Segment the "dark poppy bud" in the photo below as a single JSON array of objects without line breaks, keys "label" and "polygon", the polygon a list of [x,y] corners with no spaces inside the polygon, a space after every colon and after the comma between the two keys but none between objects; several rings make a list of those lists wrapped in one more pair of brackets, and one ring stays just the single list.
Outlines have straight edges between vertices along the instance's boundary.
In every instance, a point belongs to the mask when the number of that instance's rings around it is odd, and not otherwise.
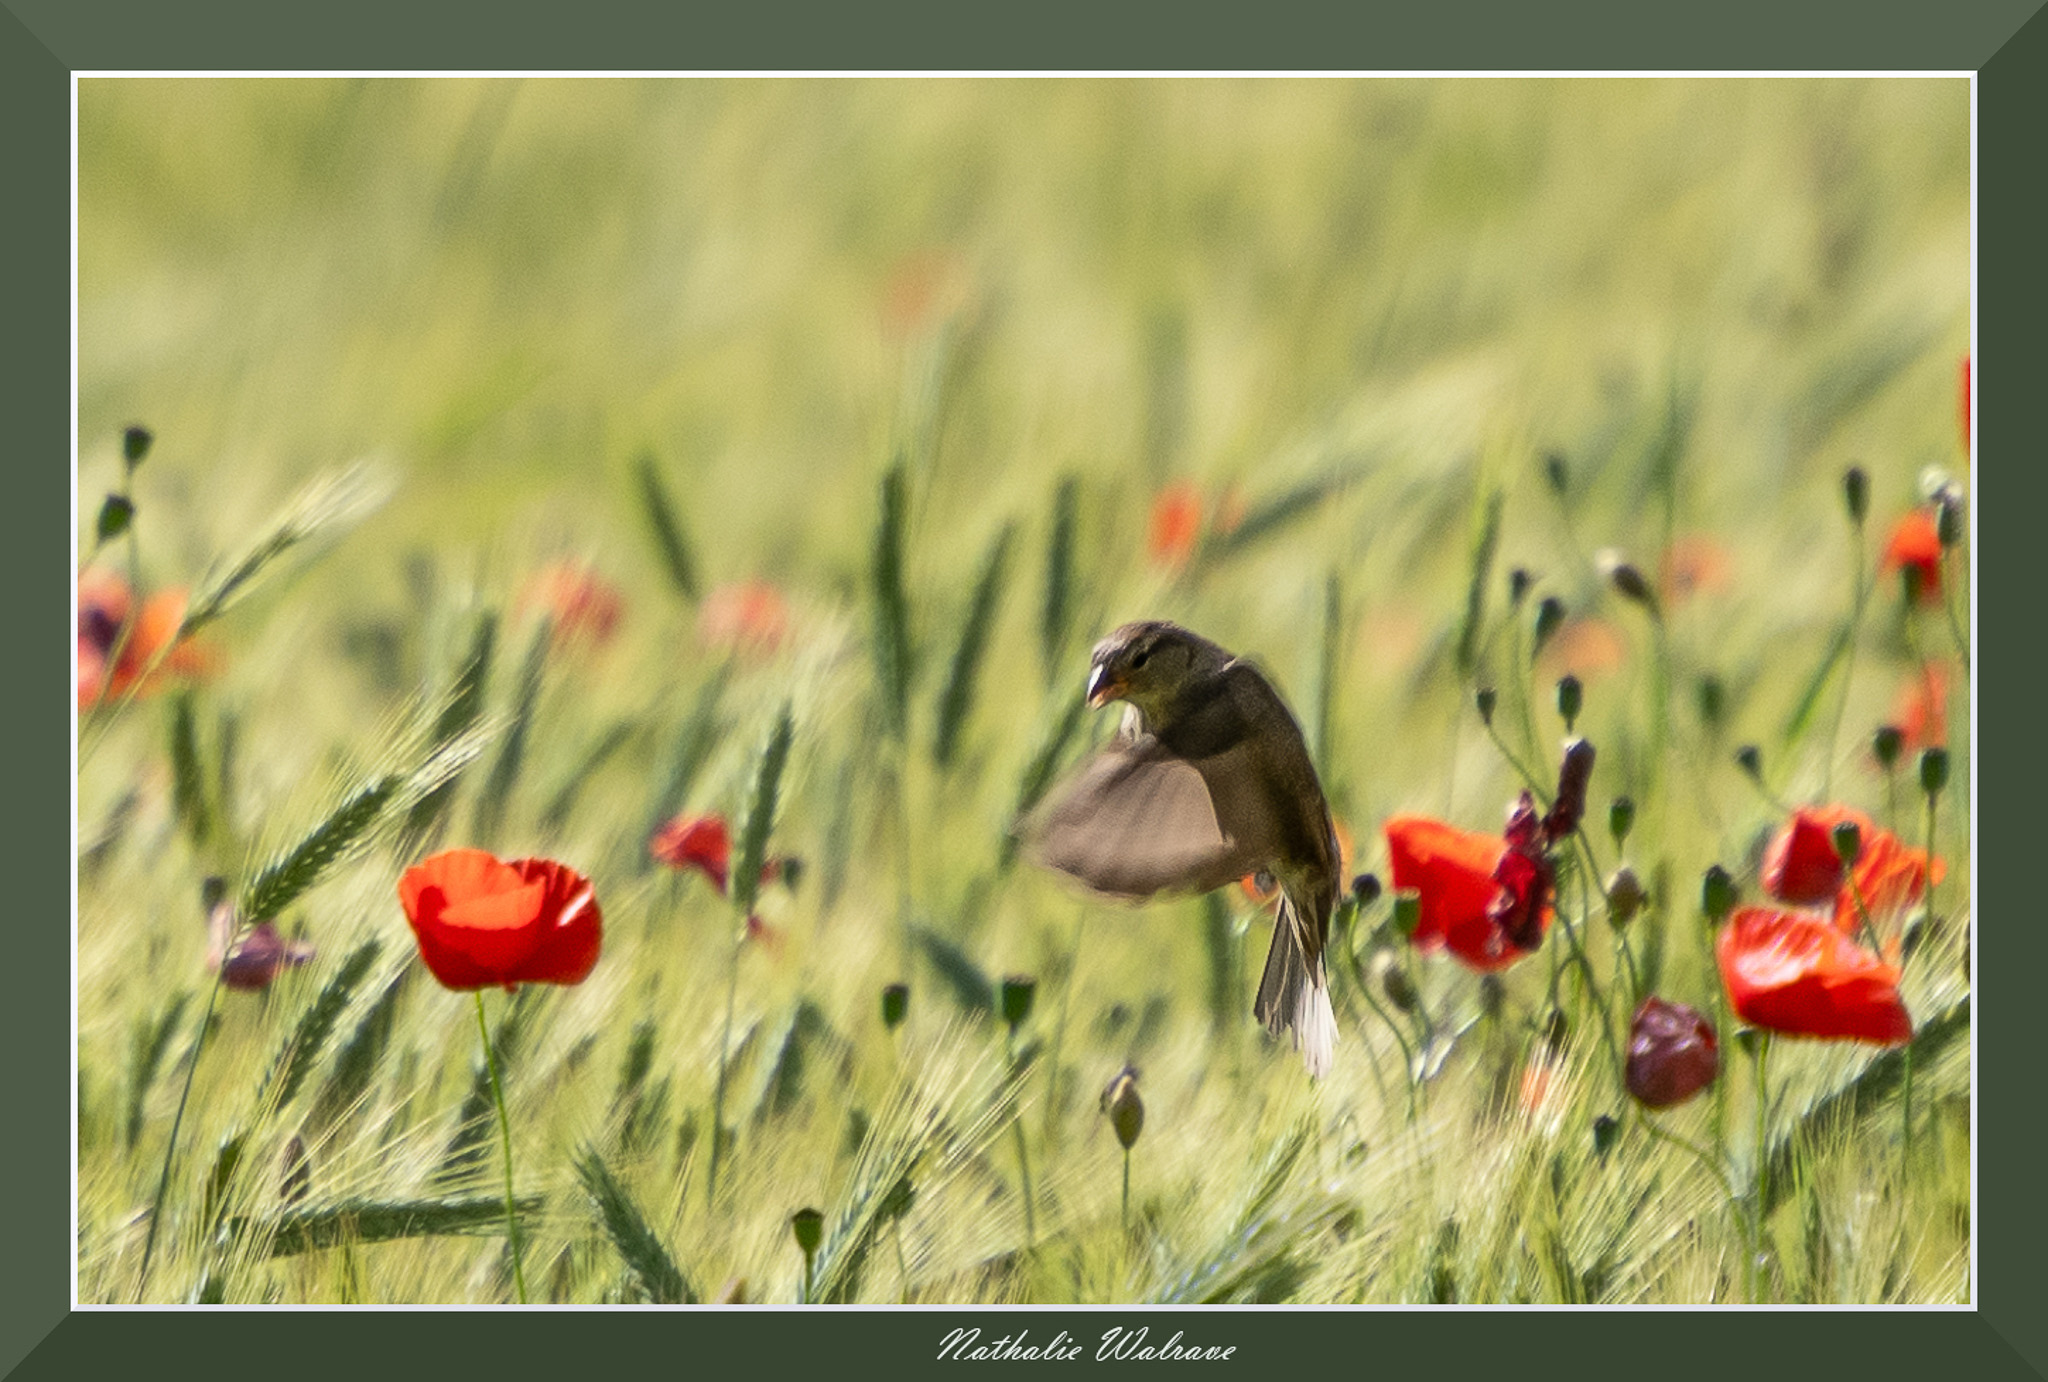
[{"label": "dark poppy bud", "polygon": [[1860,526],[1864,522],[1868,509],[1869,481],[1866,473],[1860,466],[1851,466],[1843,474],[1843,489],[1846,507],[1852,522]]},{"label": "dark poppy bud", "polygon": [[1595,1152],[1597,1157],[1604,1159],[1618,1138],[1620,1127],[1619,1121],[1610,1115],[1602,1114],[1594,1122],[1592,1131]]},{"label": "dark poppy bud", "polygon": [[1709,920],[1717,924],[1725,919],[1733,909],[1736,899],[1736,890],[1732,878],[1722,866],[1717,864],[1709,867],[1705,872],[1702,883],[1702,909]]},{"label": "dark poppy bud", "polygon": [[1419,1003],[1419,995],[1398,956],[1392,950],[1382,950],[1376,953],[1372,962],[1372,975],[1390,1003],[1400,1011],[1413,1011]]},{"label": "dark poppy bud", "polygon": [[1004,1021],[1014,1030],[1027,1019],[1032,1009],[1035,992],[1036,981],[1029,976],[1006,976],[1000,983],[1000,1009]]},{"label": "dark poppy bud", "polygon": [[814,1208],[806,1207],[795,1212],[790,1221],[793,1235],[800,1249],[807,1258],[816,1252],[822,1240],[822,1213]]},{"label": "dark poppy bud", "polygon": [[153,434],[145,427],[138,425],[130,425],[123,430],[123,456],[128,468],[133,469],[147,456],[153,442]]},{"label": "dark poppy bud", "polygon": [[883,1222],[889,1222],[903,1218],[913,1206],[916,1198],[915,1187],[906,1173],[899,1177],[884,1196],[877,1210],[878,1218]]},{"label": "dark poppy bud", "polygon": [[131,524],[134,513],[134,505],[125,495],[111,494],[106,497],[98,514],[96,530],[100,541],[112,540],[127,531]]},{"label": "dark poppy bud", "polygon": [[908,985],[903,983],[892,983],[884,987],[881,994],[881,1014],[886,1028],[892,1031],[903,1022],[907,1012],[909,993]]},{"label": "dark poppy bud", "polygon": [[1842,820],[1832,827],[1831,840],[1836,856],[1845,865],[1854,866],[1862,852],[1862,840],[1860,826],[1854,820]]},{"label": "dark poppy bud", "polygon": [[1763,1029],[1753,1026],[1743,1028],[1737,1032],[1734,1039],[1738,1047],[1747,1057],[1754,1059],[1766,1034]]},{"label": "dark poppy bud", "polygon": [[1710,729],[1717,729],[1723,721],[1726,708],[1726,691],[1724,683],[1714,675],[1703,675],[1695,682],[1695,697],[1697,713],[1703,725]]},{"label": "dark poppy bud", "polygon": [[1561,1052],[1567,1042],[1570,1032],[1570,1024],[1562,1010],[1554,1007],[1550,1012],[1544,1029],[1543,1040],[1549,1053],[1554,1054]]},{"label": "dark poppy bud", "polygon": [[1359,908],[1368,907],[1379,898],[1382,892],[1381,882],[1374,873],[1367,872],[1356,875],[1351,882],[1351,893]]},{"label": "dark poppy bud", "polygon": [[1392,907],[1392,918],[1396,930],[1405,937],[1412,937],[1419,925],[1421,912],[1421,898],[1419,890],[1403,888],[1396,891]]},{"label": "dark poppy bud", "polygon": [[788,891],[795,892],[798,888],[806,866],[802,858],[787,856],[772,861],[764,870],[764,876],[769,868],[773,868],[775,880],[780,882]]},{"label": "dark poppy bud", "polygon": [[1903,599],[1908,606],[1920,604],[1926,581],[1925,572],[1921,566],[1911,563],[1901,566],[1901,577],[1903,588]]},{"label": "dark poppy bud", "polygon": [[1945,788],[1949,779],[1950,764],[1947,749],[1940,747],[1931,747],[1922,751],[1919,757],[1919,775],[1923,790],[1930,798],[1938,796]]},{"label": "dark poppy bud", "polygon": [[1546,597],[1538,603],[1534,617],[1532,659],[1545,645],[1561,625],[1565,616],[1565,610],[1561,601],[1555,597]]},{"label": "dark poppy bud", "polygon": [[203,910],[211,912],[226,899],[226,881],[218,875],[205,877],[201,886],[201,901]]},{"label": "dark poppy bud", "polygon": [[1948,489],[1938,498],[1935,518],[1936,530],[1941,547],[1945,549],[1954,547],[1960,540],[1963,533],[1963,515],[1960,495]]},{"label": "dark poppy bud", "polygon": [[1641,881],[1632,869],[1623,864],[1610,876],[1605,888],[1610,922],[1617,927],[1624,926],[1634,918],[1648,900],[1648,894]]},{"label": "dark poppy bud", "polygon": [[1556,703],[1559,714],[1564,721],[1568,732],[1572,731],[1583,704],[1583,686],[1575,675],[1567,674],[1558,681],[1556,688]]},{"label": "dark poppy bud", "polygon": [[1497,691],[1491,687],[1482,687],[1475,694],[1475,705],[1483,723],[1490,726],[1497,700]]},{"label": "dark poppy bud", "polygon": [[1565,497],[1568,487],[1568,471],[1566,458],[1560,453],[1554,451],[1546,454],[1543,459],[1544,472],[1548,483],[1554,494],[1561,498]]},{"label": "dark poppy bud", "polygon": [[1895,766],[1903,749],[1904,735],[1898,726],[1882,725],[1873,734],[1873,753],[1880,765],[1888,771]]},{"label": "dark poppy bud", "polygon": [[1595,747],[1585,738],[1574,738],[1566,744],[1555,800],[1542,825],[1551,842],[1562,840],[1576,830],[1584,813],[1588,786],[1595,757]]},{"label": "dark poppy bud", "polygon": [[1109,1119],[1121,1146],[1128,1152],[1138,1139],[1144,1124],[1145,1110],[1137,1085],[1140,1072],[1134,1066],[1126,1065],[1104,1089],[1100,1102],[1101,1110]]},{"label": "dark poppy bud", "polygon": [[1635,805],[1631,797],[1621,796],[1611,801],[1609,817],[1610,831],[1618,847],[1624,843],[1632,829],[1635,817]]},{"label": "dark poppy bud", "polygon": [[1596,565],[1613,589],[1623,597],[1656,613],[1657,604],[1654,592],[1643,572],[1615,549],[1605,549],[1596,555]]},{"label": "dark poppy bud", "polygon": [[1631,1095],[1648,1108],[1665,1108],[1688,1100],[1712,1083],[1719,1070],[1717,1039],[1711,1023],[1693,1008],[1653,996],[1645,998],[1635,1013],[1630,1032],[1625,1082]]},{"label": "dark poppy bud", "polygon": [[1527,569],[1519,566],[1512,569],[1509,574],[1509,590],[1511,608],[1519,609],[1532,585],[1534,578]]},{"label": "dark poppy bud", "polygon": [[1761,784],[1762,778],[1760,748],[1754,744],[1744,744],[1735,751],[1734,760],[1741,769],[1751,780]]}]

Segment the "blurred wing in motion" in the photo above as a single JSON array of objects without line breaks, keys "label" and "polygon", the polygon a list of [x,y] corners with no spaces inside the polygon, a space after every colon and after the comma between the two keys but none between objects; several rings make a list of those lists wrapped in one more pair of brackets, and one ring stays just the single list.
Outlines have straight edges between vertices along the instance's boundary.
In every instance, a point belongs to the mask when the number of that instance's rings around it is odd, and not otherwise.
[{"label": "blurred wing in motion", "polygon": [[1068,874],[1097,892],[1124,899],[1143,899],[1165,891],[1206,891],[1253,872],[1261,862],[1245,844],[1223,833],[1205,775],[1191,763],[1168,752],[1156,738],[1147,735],[1113,743],[1085,766],[1052,801],[1023,823],[1027,854],[1039,865]]}]

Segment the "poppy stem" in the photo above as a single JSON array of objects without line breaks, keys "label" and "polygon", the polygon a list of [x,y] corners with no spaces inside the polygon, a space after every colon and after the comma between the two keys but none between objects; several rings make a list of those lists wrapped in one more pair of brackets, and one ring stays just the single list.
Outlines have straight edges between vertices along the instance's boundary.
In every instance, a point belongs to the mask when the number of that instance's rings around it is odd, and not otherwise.
[{"label": "poppy stem", "polygon": [[1131,1148],[1125,1147],[1123,1154],[1121,1214],[1123,1233],[1128,1236],[1130,1228],[1129,1219]]},{"label": "poppy stem", "polygon": [[1829,730],[1823,762],[1822,798],[1830,797],[1834,750],[1849,699],[1857,644],[1856,634],[1867,606],[1871,583],[1865,552],[1864,526],[1860,518],[1855,521],[1853,568],[1856,573],[1852,609],[1845,627],[1841,691]]},{"label": "poppy stem", "polygon": [[1767,1060],[1770,1042],[1770,1032],[1757,1027],[1754,1049],[1756,1088],[1756,1158],[1751,1266],[1751,1301],[1758,1304],[1767,1290],[1767,1274],[1765,1269],[1766,1221],[1770,1184],[1770,1150],[1767,1137],[1769,1103],[1767,1085]]},{"label": "poppy stem", "polygon": [[485,1061],[500,1122],[504,1153],[506,1217],[509,1243],[512,1254],[516,1297],[519,1304],[528,1304],[528,1295],[523,1273],[523,1254],[517,1219],[514,1184],[511,1128],[483,1003],[482,990],[475,990],[476,1010]]},{"label": "poppy stem", "polygon": [[181,1127],[199,1060],[211,1024],[222,982],[222,969],[241,937],[241,928],[237,926],[222,951],[222,965],[216,969],[205,1013],[202,1017],[187,1064],[186,1077],[168,1137],[161,1174],[152,1205],[137,1286],[137,1299],[140,1304],[147,1282]]},{"label": "poppy stem", "polygon": [[[1035,1247],[1035,1210],[1025,1134],[1022,1115],[1018,1113],[1012,1117],[1012,1127],[1015,1138],[1020,1177],[1020,1188],[1024,1214],[1027,1250]],[[1006,1056],[1012,1079],[1016,1078],[1018,1071],[1013,1028],[1006,1040]]]},{"label": "poppy stem", "polygon": [[[723,1112],[728,1079],[730,1039],[736,1001],[737,974],[742,940],[737,938],[732,947],[727,997],[719,1053],[719,1061],[714,1094],[712,1137],[707,1176],[706,1208],[714,1205],[725,1139]],[[743,923],[739,935],[743,939],[745,932]]]},{"label": "poppy stem", "polygon": [[1723,1159],[1711,1155],[1682,1136],[1663,1127],[1648,1112],[1639,1109],[1641,1125],[1653,1136],[1685,1150],[1711,1172],[1729,1199],[1734,1199],[1734,1191]]},{"label": "poppy stem", "polygon": [[1958,654],[1966,676],[1970,666],[1970,647],[1968,635],[1960,620],[1952,596],[1956,588],[1951,573],[1950,555],[1953,549],[1944,547],[1939,560],[1940,582],[1943,607]]}]

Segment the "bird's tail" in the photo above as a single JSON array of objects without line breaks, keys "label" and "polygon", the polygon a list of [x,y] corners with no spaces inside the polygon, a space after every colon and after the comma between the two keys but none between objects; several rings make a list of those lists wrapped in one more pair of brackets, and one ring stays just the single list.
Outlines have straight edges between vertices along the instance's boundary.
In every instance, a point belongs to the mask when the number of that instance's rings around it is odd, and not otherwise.
[{"label": "bird's tail", "polygon": [[1288,893],[1283,891],[1263,976],[1255,1000],[1255,1016],[1274,1034],[1288,1033],[1300,1051],[1311,1078],[1321,1078],[1330,1070],[1337,1031],[1323,961],[1323,927]]}]

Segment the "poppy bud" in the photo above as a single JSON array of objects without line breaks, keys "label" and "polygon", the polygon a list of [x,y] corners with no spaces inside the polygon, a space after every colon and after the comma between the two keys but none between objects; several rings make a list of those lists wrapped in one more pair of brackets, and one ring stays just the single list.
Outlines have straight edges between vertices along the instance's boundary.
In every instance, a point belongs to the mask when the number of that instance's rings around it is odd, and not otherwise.
[{"label": "poppy bud", "polygon": [[1867,514],[1869,486],[1867,473],[1860,466],[1851,466],[1843,474],[1843,489],[1846,506],[1852,523],[1861,526]]},{"label": "poppy bud", "polygon": [[1583,690],[1581,682],[1575,675],[1567,674],[1558,681],[1556,688],[1556,703],[1559,714],[1564,719],[1568,733],[1572,729],[1583,705]]},{"label": "poppy bud", "polygon": [[808,1258],[816,1252],[822,1240],[822,1213],[816,1209],[807,1207],[794,1212],[790,1221],[792,1232],[799,1248]]},{"label": "poppy bud", "polygon": [[1609,820],[1610,830],[1618,847],[1624,843],[1632,828],[1635,816],[1635,804],[1630,796],[1615,797],[1610,806]]},{"label": "poppy bud", "polygon": [[1736,899],[1736,889],[1731,877],[1723,867],[1717,864],[1709,867],[1704,873],[1702,883],[1702,909],[1709,920],[1717,924],[1726,918],[1733,909]]},{"label": "poppy bud", "polygon": [[1897,725],[1882,725],[1873,734],[1873,753],[1880,765],[1888,771],[1895,766],[1903,747],[1904,733]]},{"label": "poppy bud", "polygon": [[1831,841],[1836,855],[1845,866],[1854,866],[1862,852],[1861,829],[1855,820],[1842,820],[1831,828]]},{"label": "poppy bud", "polygon": [[1013,1031],[1027,1019],[1032,1009],[1035,992],[1035,979],[1027,976],[1007,976],[1000,983],[1000,1008],[1003,1019]]},{"label": "poppy bud", "polygon": [[1553,1008],[1550,1013],[1544,1030],[1543,1039],[1550,1054],[1561,1052],[1569,1036],[1570,1024],[1561,1009]]},{"label": "poppy bud", "polygon": [[134,505],[125,495],[109,494],[104,500],[98,515],[96,531],[99,539],[104,542],[118,537],[130,528],[134,512]]},{"label": "poppy bud", "polygon": [[1701,722],[1710,729],[1717,728],[1721,723],[1726,709],[1726,691],[1721,679],[1712,675],[1702,675],[1695,684],[1696,709]]},{"label": "poppy bud", "polygon": [[1356,875],[1351,882],[1351,890],[1353,897],[1360,908],[1369,906],[1378,899],[1382,892],[1381,882],[1374,873],[1367,872]]},{"label": "poppy bud", "polygon": [[1623,864],[1612,874],[1605,887],[1610,923],[1618,927],[1626,925],[1641,909],[1648,899],[1648,894],[1639,878],[1631,868]]},{"label": "poppy bud", "polygon": [[1744,744],[1735,751],[1734,760],[1747,777],[1761,785],[1762,781],[1760,748],[1754,744]]},{"label": "poppy bud", "polygon": [[1584,813],[1587,791],[1595,756],[1594,746],[1585,738],[1575,738],[1566,745],[1555,801],[1543,821],[1544,829],[1552,842],[1563,839],[1576,830]]},{"label": "poppy bud", "polygon": [[1568,473],[1566,459],[1562,454],[1554,451],[1544,455],[1543,462],[1546,479],[1554,494],[1561,499],[1565,496],[1568,486]]},{"label": "poppy bud", "polygon": [[1395,929],[1405,937],[1412,937],[1420,923],[1421,911],[1421,896],[1419,890],[1404,888],[1396,891],[1392,908],[1392,915]]},{"label": "poppy bud", "polygon": [[1555,597],[1545,597],[1538,605],[1534,616],[1532,658],[1538,653],[1562,624],[1566,612],[1561,601]]},{"label": "poppy bud", "polygon": [[1596,565],[1613,589],[1623,597],[1656,613],[1656,599],[1650,584],[1640,569],[1626,559],[1618,550],[1609,548],[1596,554]]},{"label": "poppy bud", "polygon": [[1919,757],[1919,774],[1923,791],[1931,798],[1938,796],[1944,789],[1949,779],[1949,757],[1946,749],[1941,747],[1931,747],[1922,751]]},{"label": "poppy bud", "polygon": [[1104,1090],[1100,1103],[1101,1111],[1108,1116],[1120,1144],[1128,1152],[1139,1138],[1145,1119],[1144,1106],[1137,1087],[1139,1072],[1134,1066],[1126,1065]]},{"label": "poppy bud", "polygon": [[226,899],[226,882],[221,876],[213,875],[205,878],[202,883],[201,892],[202,909],[210,913]]},{"label": "poppy bud", "polygon": [[916,1194],[915,1187],[906,1173],[899,1177],[884,1196],[877,1210],[878,1217],[883,1223],[902,1219],[914,1205]]},{"label": "poppy bud", "polygon": [[1533,576],[1524,567],[1514,567],[1509,574],[1509,591],[1511,608],[1519,609],[1533,583]]},{"label": "poppy bud", "polygon": [[1475,695],[1475,704],[1482,722],[1490,726],[1497,700],[1496,690],[1491,687],[1481,687]]},{"label": "poppy bud", "polygon": [[1631,1024],[1625,1080],[1630,1094],[1648,1108],[1665,1108],[1687,1100],[1709,1085],[1719,1072],[1718,1049],[1713,1027],[1699,1012],[1684,1004],[1671,1003],[1654,996],[1644,998]]},{"label": "poppy bud", "polygon": [[1953,548],[1960,540],[1963,530],[1963,519],[1960,495],[1951,490],[1946,492],[1938,499],[1935,518],[1937,535],[1943,549]]},{"label": "poppy bud", "polygon": [[1398,1011],[1414,1011],[1419,1001],[1419,995],[1397,956],[1391,950],[1381,950],[1375,956],[1372,963],[1373,976],[1389,1001]]},{"label": "poppy bud", "polygon": [[127,467],[132,470],[147,456],[153,442],[153,434],[145,427],[138,425],[130,425],[123,430],[123,456]]},{"label": "poppy bud", "polygon": [[1595,1151],[1598,1158],[1604,1159],[1619,1135],[1620,1124],[1612,1115],[1601,1114],[1594,1122],[1592,1131]]},{"label": "poppy bud", "polygon": [[906,1015],[909,998],[909,985],[902,983],[892,983],[883,987],[881,995],[881,1014],[886,1028],[892,1031],[902,1023]]}]

